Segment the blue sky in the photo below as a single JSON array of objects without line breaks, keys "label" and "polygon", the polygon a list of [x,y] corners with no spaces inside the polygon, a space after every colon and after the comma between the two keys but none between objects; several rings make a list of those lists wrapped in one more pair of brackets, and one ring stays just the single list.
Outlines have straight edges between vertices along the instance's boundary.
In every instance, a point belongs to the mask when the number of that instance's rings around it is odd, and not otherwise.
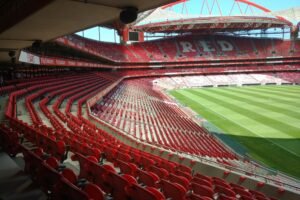
[{"label": "blue sky", "polygon": [[[300,0],[249,0],[267,8],[273,11],[276,11],[300,6]],[[236,15],[240,14],[239,8],[236,3],[233,8],[234,0],[218,0],[223,15],[229,15],[229,14],[233,6],[232,14],[232,15]],[[188,14],[199,15],[201,11],[203,0],[189,0],[186,4]],[[113,30],[109,30],[101,27],[100,35],[100,39],[104,41],[108,41],[113,42],[115,41],[114,32]],[[84,35],[85,37],[97,40],[99,39],[98,27],[93,28],[84,31]],[[180,4],[173,7],[172,10],[176,12],[186,14],[186,10],[183,6],[183,4]],[[221,15],[216,4],[215,4],[211,14],[217,15]],[[208,10],[206,4],[204,4],[204,8],[202,11],[202,15],[209,15]],[[245,11],[247,7],[245,4],[239,3],[241,10]],[[211,10],[213,0],[207,0],[208,3]],[[256,9],[252,9],[256,13],[260,13],[260,11]],[[120,37],[116,36],[116,42],[119,42],[119,38]],[[248,14],[252,13],[249,8],[248,8]],[[83,35],[83,33],[79,31],[78,35]]]},{"label": "blue sky", "polygon": [[[265,7],[273,11],[274,11],[295,7],[300,6],[300,0],[248,0],[250,1]],[[188,12],[192,14],[199,14],[203,3],[203,0],[191,0],[186,3],[186,4],[188,8]],[[222,8],[222,9],[225,13],[230,11],[234,2],[234,0],[218,0],[219,3]],[[182,5],[178,5],[176,6],[177,10],[181,11]],[[238,8],[235,4],[235,10],[234,8],[235,13],[239,13]],[[246,5],[241,3],[240,2],[240,6],[245,9],[246,9]],[[217,8],[218,7],[214,6],[214,11],[218,14]],[[208,0],[210,7],[212,4],[213,0]]]}]

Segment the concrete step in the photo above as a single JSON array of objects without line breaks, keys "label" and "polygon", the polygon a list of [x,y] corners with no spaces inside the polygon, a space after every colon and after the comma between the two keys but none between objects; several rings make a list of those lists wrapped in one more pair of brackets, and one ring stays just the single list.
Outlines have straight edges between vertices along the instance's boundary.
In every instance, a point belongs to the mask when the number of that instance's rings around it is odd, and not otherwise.
[{"label": "concrete step", "polygon": [[0,164],[1,162],[0,169],[0,199],[3,200],[34,200],[46,200],[47,198],[46,194],[36,185],[32,181],[29,175],[24,173],[21,167],[25,164],[20,162],[20,158],[13,158],[19,161],[19,165],[10,157],[5,153],[0,150]]}]

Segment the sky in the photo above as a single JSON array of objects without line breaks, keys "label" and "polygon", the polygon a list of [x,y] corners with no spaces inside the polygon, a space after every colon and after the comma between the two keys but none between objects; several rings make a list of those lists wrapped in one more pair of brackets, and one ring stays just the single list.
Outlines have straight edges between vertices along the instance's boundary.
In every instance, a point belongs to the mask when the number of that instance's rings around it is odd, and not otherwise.
[{"label": "sky", "polygon": [[[273,11],[276,11],[294,7],[296,7],[300,6],[300,0],[248,0],[250,1],[265,7]],[[186,3],[186,4],[188,8],[188,12],[194,14],[199,14],[203,3],[205,1],[201,0],[191,0]],[[234,0],[218,0],[219,3],[221,7],[221,10],[228,13],[231,9],[234,2]],[[237,13],[239,13],[238,8],[235,4],[235,9],[233,10]],[[240,6],[245,9],[247,5],[240,3]],[[213,0],[208,0],[210,6],[214,0]],[[176,8],[181,11],[180,9],[181,5],[177,5]],[[215,5],[215,11],[217,11],[217,7]]]},{"label": "sky", "polygon": [[[204,3],[203,10],[202,7],[204,0],[190,0],[185,3],[185,7],[183,7],[183,4],[179,4],[171,8],[172,11],[179,13],[193,15],[200,15],[201,11],[202,10],[202,15],[208,15],[209,13],[206,2]],[[272,11],[282,10],[294,7],[300,7],[300,0],[250,0],[250,1],[258,4],[267,8]],[[219,4],[221,8],[222,15],[228,15],[232,9],[232,15],[237,15],[241,14],[239,8],[236,3],[233,7],[234,0],[218,0]],[[116,33],[116,38],[114,35],[114,30],[104,29],[106,28],[100,28],[100,40],[103,41],[115,42],[119,42],[119,38]],[[84,31],[78,32],[79,35],[92,39],[99,40],[99,27],[95,27]],[[243,12],[247,9],[247,14],[251,14],[251,11],[245,4],[239,3],[240,7]],[[219,9],[215,3],[211,13],[214,15],[220,15]],[[211,10],[214,0],[207,0],[208,4]],[[253,8],[254,13],[262,13],[258,9]]]}]

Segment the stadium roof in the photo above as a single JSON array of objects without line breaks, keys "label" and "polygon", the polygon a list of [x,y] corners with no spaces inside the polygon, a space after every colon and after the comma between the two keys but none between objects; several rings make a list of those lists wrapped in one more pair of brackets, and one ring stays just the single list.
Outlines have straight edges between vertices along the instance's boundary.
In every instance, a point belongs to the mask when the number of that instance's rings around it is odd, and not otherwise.
[{"label": "stadium roof", "polygon": [[[188,18],[196,17],[197,16],[192,16],[190,15],[177,13],[173,11],[160,8],[156,8],[144,18],[143,19],[138,21],[133,25],[137,26],[152,23],[166,21],[166,19],[171,20],[187,19]],[[139,18],[144,15],[142,14],[140,14],[139,17]]]},{"label": "stadium roof", "polygon": [[[131,24],[130,28],[135,31],[150,32],[154,33],[159,32],[169,33],[174,32],[193,32],[197,31],[206,32],[213,32],[226,30],[227,31],[248,30],[274,28],[282,28],[288,26],[292,26],[292,23],[288,20],[297,16],[297,10],[292,9],[282,12],[273,13],[268,9],[264,7],[247,0],[235,0],[233,6],[237,3],[243,3],[247,5],[247,10],[251,10],[253,13],[243,13],[239,7],[241,13],[233,15],[222,15],[221,8],[219,7],[220,15],[213,15],[212,11],[214,4],[214,2],[211,8],[208,7],[210,15],[202,15],[204,14],[196,15],[180,14],[166,9],[167,7],[171,7],[179,3],[184,3],[188,0],[182,0],[177,3],[172,3],[166,6],[163,6],[152,11],[140,14],[137,23]],[[253,12],[252,7],[262,12],[258,14]],[[252,9],[248,9],[249,6]]]},{"label": "stadium roof", "polygon": [[31,46],[35,40],[46,41],[68,34],[97,25],[109,22],[118,19],[119,14],[122,9],[129,6],[137,7],[139,11],[143,11],[157,7],[175,1],[173,0],[118,0],[21,0],[2,0],[0,3],[0,62],[9,61],[8,51],[17,50],[26,47]]},{"label": "stadium roof", "polygon": [[300,22],[300,7],[295,7],[297,8],[293,8],[277,11],[273,12],[270,14],[281,16],[289,20],[290,21],[297,23]]},{"label": "stadium roof", "polygon": [[259,16],[225,16],[221,17],[208,17],[190,18],[173,20],[161,22],[150,23],[136,26],[132,26],[131,29],[136,31],[151,32],[153,33],[158,32],[170,33],[173,32],[193,32],[197,31],[206,32],[227,31],[250,30],[259,29],[278,28],[282,28],[288,26],[288,23],[276,18]]}]

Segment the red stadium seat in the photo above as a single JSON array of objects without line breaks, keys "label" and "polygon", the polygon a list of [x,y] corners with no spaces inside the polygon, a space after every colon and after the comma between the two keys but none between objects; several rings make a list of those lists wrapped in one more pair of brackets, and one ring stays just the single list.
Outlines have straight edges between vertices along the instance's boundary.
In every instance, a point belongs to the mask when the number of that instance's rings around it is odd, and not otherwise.
[{"label": "red stadium seat", "polygon": [[151,172],[144,171],[142,170],[138,170],[137,173],[138,178],[139,182],[140,182],[146,185],[146,186],[153,187],[157,187],[157,184],[160,179],[155,173]]},{"label": "red stadium seat", "polygon": [[127,189],[127,193],[129,198],[133,200],[147,199],[148,200],[162,200],[166,199],[164,197],[157,189],[149,187],[144,188],[136,184],[131,184]]},{"label": "red stadium seat", "polygon": [[212,188],[206,186],[200,185],[196,183],[191,183],[190,188],[194,193],[199,195],[201,196],[205,196],[211,198],[213,198],[214,192],[212,189]]},{"label": "red stadium seat", "polygon": [[173,183],[163,179],[160,182],[160,186],[164,195],[166,198],[170,198],[174,200],[184,200],[186,195],[187,190],[184,187],[177,183]]},{"label": "red stadium seat", "polygon": [[89,200],[89,197],[87,193],[86,193],[82,190],[68,181],[67,179],[63,178],[60,179],[60,180],[55,186],[53,193],[53,199],[60,200]]},{"label": "red stadium seat", "polygon": [[83,190],[87,195],[90,198],[88,199],[98,200],[102,200],[106,199],[104,197],[104,192],[96,185],[91,183],[87,183],[89,184],[84,185]]}]

